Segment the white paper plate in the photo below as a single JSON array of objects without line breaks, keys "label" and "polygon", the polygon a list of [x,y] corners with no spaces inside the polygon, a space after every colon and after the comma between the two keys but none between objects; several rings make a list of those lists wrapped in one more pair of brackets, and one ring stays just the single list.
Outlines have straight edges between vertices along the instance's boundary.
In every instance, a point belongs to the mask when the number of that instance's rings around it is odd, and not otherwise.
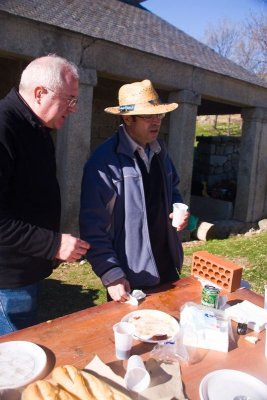
[{"label": "white paper plate", "polygon": [[[151,343],[157,343],[163,340],[165,341],[170,340],[179,332],[180,326],[178,322],[175,318],[168,314],[164,312],[156,310],[150,309],[145,309],[128,313],[121,321],[131,322],[135,325],[135,329],[134,338],[141,341]],[[152,337],[158,335],[167,335],[167,338],[161,339],[151,339]]]},{"label": "white paper plate", "polygon": [[25,341],[12,341],[8,342],[0,343],[0,390],[7,389],[13,389],[21,387],[28,384],[39,377],[46,365],[47,361],[46,355],[43,349],[34,343]]},{"label": "white paper plate", "polygon": [[199,392],[201,400],[267,400],[267,385],[253,376],[237,370],[225,369],[217,370],[206,375],[200,383]]}]

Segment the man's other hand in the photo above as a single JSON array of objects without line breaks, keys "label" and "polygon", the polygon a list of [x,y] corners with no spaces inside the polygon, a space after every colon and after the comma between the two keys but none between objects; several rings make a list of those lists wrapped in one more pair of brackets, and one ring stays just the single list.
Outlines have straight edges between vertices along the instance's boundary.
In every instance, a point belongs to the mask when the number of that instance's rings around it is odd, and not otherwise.
[{"label": "man's other hand", "polygon": [[69,234],[62,234],[60,247],[56,255],[56,258],[61,260],[63,261],[74,262],[79,260],[82,256],[86,254],[86,253],[90,247],[90,244],[78,238],[76,238]]}]

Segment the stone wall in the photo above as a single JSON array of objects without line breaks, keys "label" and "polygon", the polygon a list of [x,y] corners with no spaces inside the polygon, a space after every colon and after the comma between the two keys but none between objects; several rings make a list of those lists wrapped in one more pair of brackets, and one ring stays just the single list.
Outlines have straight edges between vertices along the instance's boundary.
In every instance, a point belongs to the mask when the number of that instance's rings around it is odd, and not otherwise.
[{"label": "stone wall", "polygon": [[198,136],[196,139],[198,143],[195,150],[192,187],[192,194],[212,197],[230,201],[233,201],[235,197],[240,149],[241,137],[232,136],[210,136],[206,137],[202,136]]}]

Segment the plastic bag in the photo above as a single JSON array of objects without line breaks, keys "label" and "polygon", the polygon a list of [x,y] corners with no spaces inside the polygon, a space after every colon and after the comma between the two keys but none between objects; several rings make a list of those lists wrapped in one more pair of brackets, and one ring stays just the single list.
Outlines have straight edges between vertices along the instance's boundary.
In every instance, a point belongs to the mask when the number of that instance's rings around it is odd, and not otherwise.
[{"label": "plastic bag", "polygon": [[181,317],[180,322],[183,334],[183,344],[199,348],[216,350],[217,351],[228,352],[229,348],[229,336],[233,341],[234,338],[231,326],[231,322],[228,318],[223,310],[220,310],[206,307],[192,302],[186,302],[181,309]]},{"label": "plastic bag", "polygon": [[189,355],[186,346],[183,344],[181,330],[179,333],[172,339],[174,340],[164,342],[160,342],[156,345],[154,347],[150,353],[151,357],[159,361],[162,361],[166,363],[179,362],[189,362]]}]

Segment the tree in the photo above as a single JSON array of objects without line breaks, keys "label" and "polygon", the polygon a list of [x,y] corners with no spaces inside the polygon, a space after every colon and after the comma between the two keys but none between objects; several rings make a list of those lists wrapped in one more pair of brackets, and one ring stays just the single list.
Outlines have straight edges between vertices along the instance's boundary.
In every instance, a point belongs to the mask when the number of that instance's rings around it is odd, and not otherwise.
[{"label": "tree", "polygon": [[224,18],[216,27],[211,25],[205,30],[204,42],[210,47],[223,56],[228,58],[242,66],[248,70],[267,80],[267,14],[264,10],[255,14],[251,13],[249,17],[242,26],[235,24],[229,19]]},{"label": "tree", "polygon": [[232,59],[235,55],[235,47],[238,42],[240,38],[240,31],[229,19],[225,18],[219,22],[219,24],[215,27],[211,23],[205,32],[204,42],[218,53],[223,56]]}]

